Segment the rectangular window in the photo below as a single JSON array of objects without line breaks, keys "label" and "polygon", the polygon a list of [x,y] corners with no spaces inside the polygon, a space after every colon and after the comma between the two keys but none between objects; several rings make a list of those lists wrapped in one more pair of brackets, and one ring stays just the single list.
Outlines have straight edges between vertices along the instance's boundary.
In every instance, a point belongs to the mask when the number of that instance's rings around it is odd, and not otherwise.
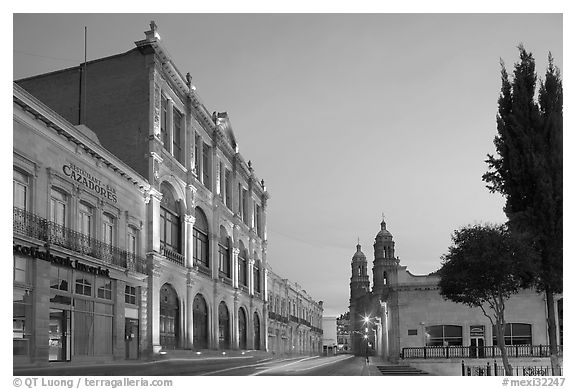
[{"label": "rectangular window", "polygon": [[70,269],[58,266],[53,265],[50,269],[50,288],[65,291],[70,291],[69,287],[70,273]]},{"label": "rectangular window", "polygon": [[453,325],[438,325],[426,327],[426,346],[462,346],[462,327]]},{"label": "rectangular window", "polygon": [[51,221],[58,225],[62,227],[66,227],[67,225],[66,219],[67,203],[67,196],[63,193],[57,190],[53,189],[51,192],[51,214],[50,212]]},{"label": "rectangular window", "polygon": [[242,185],[240,182],[238,185],[238,214],[239,214],[241,219],[243,219],[243,199],[242,194],[243,196],[243,190]]},{"label": "rectangular window", "polygon": [[75,288],[75,293],[81,295],[92,296],[92,284],[91,279],[83,278],[78,278],[76,279]]},{"label": "rectangular window", "polygon": [[110,215],[106,213],[105,212],[102,216],[103,224],[103,242],[109,245],[113,245],[114,243],[114,230],[115,222],[114,218]]},{"label": "rectangular window", "polygon": [[201,174],[200,167],[200,146],[199,144],[201,140],[199,136],[195,134],[194,140],[195,138],[194,149],[194,166],[199,179],[200,179]]},{"label": "rectangular window", "polygon": [[258,237],[263,238],[262,218],[262,207],[258,205],[256,205],[256,224],[257,236],[260,236]]},{"label": "rectangular window", "polygon": [[233,190],[231,177],[231,173],[232,172],[227,169],[225,169],[225,174],[224,178],[225,182],[225,202],[226,206],[230,209],[232,209],[232,190]]},{"label": "rectangular window", "polygon": [[167,142],[168,141],[167,137],[168,133],[168,102],[167,98],[163,95],[161,97],[161,109],[160,132],[160,138],[163,143],[165,148],[169,146]]},{"label": "rectangular window", "polygon": [[175,108],[173,110],[173,155],[179,162],[183,162],[183,156],[181,144],[182,144],[182,119],[183,115]]},{"label": "rectangular window", "polygon": [[110,300],[112,299],[112,280],[98,277],[96,279],[97,293],[97,297],[100,298]]},{"label": "rectangular window", "polygon": [[27,259],[25,258],[18,257],[14,257],[14,265],[13,278],[14,282],[25,283],[28,281],[27,278],[27,267],[28,269]]},{"label": "rectangular window", "polygon": [[14,169],[13,174],[13,206],[20,209],[24,210],[28,209],[27,199],[28,193],[28,187],[29,183],[28,176],[25,175]]},{"label": "rectangular window", "polygon": [[225,172],[224,164],[220,161],[218,161],[218,167],[217,171],[216,184],[218,189],[218,193],[217,193],[223,200],[225,191],[224,184],[224,170]]},{"label": "rectangular window", "polygon": [[30,291],[15,288],[13,294],[13,356],[25,356],[30,354],[30,343],[33,329],[32,320],[32,296]]},{"label": "rectangular window", "polygon": [[93,212],[93,208],[88,205],[84,203],[79,203],[79,232],[89,237],[92,237],[92,228]]},{"label": "rectangular window", "polygon": [[130,304],[136,304],[136,287],[130,285],[126,285],[125,288],[125,303]]},{"label": "rectangular window", "polygon": [[138,238],[137,240],[138,234],[138,230],[135,228],[131,226],[128,227],[127,251],[132,254],[136,255],[138,253],[137,246]]},{"label": "rectangular window", "polygon": [[243,219],[244,223],[248,225],[250,220],[249,210],[249,206],[250,198],[247,190],[243,188],[243,195],[242,197],[243,201],[242,205],[243,209],[243,216],[242,221]]},{"label": "rectangular window", "polygon": [[[532,333],[530,324],[514,323],[507,323],[505,327],[504,336],[505,345],[532,345]],[[498,345],[497,334],[495,326],[493,326],[493,345]]]},{"label": "rectangular window", "polygon": [[213,188],[211,188],[210,179],[210,163],[209,165],[210,157],[210,147],[205,143],[203,143],[203,174],[202,174],[204,186],[210,190]]},{"label": "rectangular window", "polygon": [[408,329],[408,335],[411,336],[417,335],[418,332],[417,329]]}]

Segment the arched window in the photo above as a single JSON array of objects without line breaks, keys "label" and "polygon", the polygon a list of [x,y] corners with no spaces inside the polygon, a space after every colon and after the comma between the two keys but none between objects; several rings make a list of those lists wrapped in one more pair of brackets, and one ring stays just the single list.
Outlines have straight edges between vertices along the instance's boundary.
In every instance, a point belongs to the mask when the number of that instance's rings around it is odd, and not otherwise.
[{"label": "arched window", "polygon": [[248,268],[247,263],[247,252],[242,242],[240,242],[239,249],[240,249],[239,253],[238,262],[239,270],[238,277],[240,286],[241,285],[247,286],[248,280],[247,282],[248,277],[247,268]]},{"label": "arched window", "polygon": [[181,233],[181,227],[178,204],[173,195],[171,188],[167,184],[162,184],[161,188],[162,196],[160,207],[160,217],[161,221],[160,236],[160,243],[163,248],[181,254],[181,241],[180,237]]},{"label": "arched window", "polygon": [[195,221],[193,229],[194,249],[194,263],[199,266],[209,268],[209,250],[208,235],[209,231],[207,219],[203,211],[198,207],[196,207],[195,214]]},{"label": "arched window", "polygon": [[230,278],[231,277],[230,254],[230,240],[228,236],[224,227],[220,226],[219,251],[219,273],[223,276]]}]

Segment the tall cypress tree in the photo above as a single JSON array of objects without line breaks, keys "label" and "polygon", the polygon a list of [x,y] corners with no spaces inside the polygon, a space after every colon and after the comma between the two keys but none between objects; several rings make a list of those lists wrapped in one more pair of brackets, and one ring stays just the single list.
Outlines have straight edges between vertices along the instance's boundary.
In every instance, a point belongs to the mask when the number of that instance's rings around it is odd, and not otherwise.
[{"label": "tall cypress tree", "polygon": [[489,171],[482,176],[491,192],[501,192],[506,200],[504,210],[509,220],[509,228],[516,233],[528,236],[539,256],[537,290],[545,292],[552,367],[555,375],[560,373],[558,359],[558,345],[556,333],[554,294],[562,293],[562,229],[563,211],[562,176],[562,103],[562,82],[559,69],[553,64],[553,57],[549,55],[549,62],[544,82],[540,80],[538,98],[536,99],[537,76],[535,70],[535,61],[531,53],[526,52],[523,46],[519,46],[520,61],[515,64],[513,81],[509,80],[504,64],[501,64],[502,86],[498,104],[497,127],[498,133],[494,141],[498,156],[488,155]]}]

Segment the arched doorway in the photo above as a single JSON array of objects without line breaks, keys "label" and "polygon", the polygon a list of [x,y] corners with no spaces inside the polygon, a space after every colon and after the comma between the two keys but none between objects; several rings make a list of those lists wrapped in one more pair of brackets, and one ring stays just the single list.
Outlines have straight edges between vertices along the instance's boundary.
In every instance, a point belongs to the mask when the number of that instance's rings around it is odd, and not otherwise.
[{"label": "arched doorway", "polygon": [[254,328],[254,349],[256,350],[260,350],[261,346],[260,345],[260,322],[258,314],[255,312],[253,316]]},{"label": "arched doorway", "polygon": [[230,325],[229,313],[228,309],[225,303],[222,301],[219,305],[218,309],[219,327],[219,349],[226,349],[230,347],[230,330],[229,323]]},{"label": "arched doorway", "polygon": [[179,343],[179,302],[177,294],[173,287],[169,283],[162,285],[160,292],[160,344],[163,349],[174,349],[178,347]]},{"label": "arched doorway", "polygon": [[193,304],[193,344],[194,348],[201,349],[208,348],[208,311],[206,302],[202,295],[197,294],[194,299]]},{"label": "arched doorway", "polygon": [[238,312],[238,317],[239,339],[239,348],[242,349],[246,349],[247,347],[247,321],[245,312],[243,308],[240,308]]}]

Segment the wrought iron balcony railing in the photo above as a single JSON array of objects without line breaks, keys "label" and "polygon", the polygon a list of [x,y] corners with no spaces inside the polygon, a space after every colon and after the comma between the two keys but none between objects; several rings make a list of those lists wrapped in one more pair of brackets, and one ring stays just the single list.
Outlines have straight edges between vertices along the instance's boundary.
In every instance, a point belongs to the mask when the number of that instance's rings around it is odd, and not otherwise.
[{"label": "wrought iron balcony railing", "polygon": [[19,208],[13,207],[13,232],[40,240],[53,245],[69,249],[76,252],[96,258],[104,262],[119,266],[126,269],[144,274],[146,274],[146,263],[145,259],[135,254],[104,242],[100,241],[89,236],[65,227]]}]

